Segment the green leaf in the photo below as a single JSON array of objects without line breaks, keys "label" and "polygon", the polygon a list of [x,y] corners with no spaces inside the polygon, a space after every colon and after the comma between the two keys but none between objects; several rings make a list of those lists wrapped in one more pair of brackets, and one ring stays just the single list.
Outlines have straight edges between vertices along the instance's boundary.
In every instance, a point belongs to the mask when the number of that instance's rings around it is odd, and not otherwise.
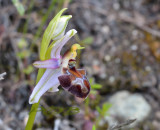
[{"label": "green leaf", "polygon": [[102,87],[102,85],[100,84],[95,84],[91,85],[91,88],[96,89],[101,89]]},{"label": "green leaf", "polygon": [[101,111],[101,110],[99,106],[97,106],[96,109],[99,113],[100,115]]},{"label": "green leaf", "polygon": [[85,44],[92,44],[94,40],[93,37],[89,36],[91,37],[88,37],[82,40],[81,42]]},{"label": "green leaf", "polygon": [[96,126],[94,125],[93,124],[92,130],[96,130]]},{"label": "green leaf", "polygon": [[45,57],[47,49],[52,38],[54,33],[55,33],[56,28],[60,19],[60,17],[62,14],[66,9],[67,8],[65,8],[61,10],[50,22],[44,33],[42,40],[40,51],[40,58],[41,60],[45,60]]},{"label": "green leaf", "polygon": [[20,0],[12,0],[12,1],[18,12],[21,16],[23,16],[25,11],[23,4],[18,1]]},{"label": "green leaf", "polygon": [[103,116],[107,114],[109,113],[107,113],[110,108],[111,108],[112,104],[111,104],[107,102],[102,105],[102,109],[98,106],[97,105],[96,109],[99,113],[102,117]]},{"label": "green leaf", "polygon": [[23,49],[27,47],[27,41],[26,40],[22,38],[22,39],[19,40],[17,44],[18,44],[18,48],[21,49]]},{"label": "green leaf", "polygon": [[33,70],[33,66],[29,65],[28,67],[23,70],[24,73],[28,75],[29,74],[32,72],[33,72],[34,68]]},{"label": "green leaf", "polygon": [[92,84],[94,80],[95,79],[91,78],[89,80],[90,84]]},{"label": "green leaf", "polygon": [[111,108],[112,104],[106,102],[106,103],[103,104],[102,108],[103,114],[107,114],[108,110]]},{"label": "green leaf", "polygon": [[90,92],[91,94],[95,95],[97,91],[92,89]]},{"label": "green leaf", "polygon": [[30,56],[30,51],[26,50],[24,50],[15,54],[21,59],[26,58]]}]

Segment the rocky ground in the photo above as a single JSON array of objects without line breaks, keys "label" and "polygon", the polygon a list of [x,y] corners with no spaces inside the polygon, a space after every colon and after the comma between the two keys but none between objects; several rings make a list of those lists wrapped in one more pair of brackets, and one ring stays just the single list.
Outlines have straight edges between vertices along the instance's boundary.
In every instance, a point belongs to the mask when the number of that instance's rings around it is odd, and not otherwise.
[{"label": "rocky ground", "polygon": [[[98,101],[97,105],[100,106],[105,102],[111,102],[112,106],[108,112],[109,114],[99,123],[102,125],[109,123],[110,128],[117,123],[120,124],[129,119],[137,119],[131,127],[135,130],[160,130],[160,53],[160,0],[74,0],[69,3],[65,2],[62,5],[69,8],[66,14],[71,14],[73,17],[69,24],[68,29],[75,28],[78,32],[78,34],[73,41],[75,41],[85,46],[86,49],[82,51],[78,61],[79,62],[79,66],[85,68],[87,71],[88,78],[93,78],[95,81],[103,86],[98,92],[97,101]],[[32,68],[31,64],[38,59],[38,47],[41,41],[41,36],[49,21],[53,18],[53,14],[57,9],[57,5],[55,3],[52,13],[48,14],[47,21],[43,24],[43,20],[51,1],[39,0],[35,0],[33,5],[28,2],[24,2],[25,6],[27,10],[24,16],[19,16],[15,8],[9,0],[0,1],[0,73],[7,72],[7,75],[3,81],[0,81],[0,125],[1,129],[7,130],[14,129],[19,130],[24,129],[30,107],[28,103],[29,96],[35,84],[37,70]],[[56,130],[58,129],[79,130],[88,130],[94,121],[95,117],[85,115],[85,106],[73,98],[73,96],[61,90],[60,94],[45,94],[41,102],[42,106],[46,107],[54,105],[63,107],[65,112],[69,106],[78,106],[80,109],[80,113],[73,116],[65,116],[62,114],[57,114],[51,118],[47,118],[44,114],[38,112],[34,128],[38,130],[43,129],[48,130],[52,129]],[[96,114],[94,110],[91,103],[89,110]],[[39,26],[43,26],[38,33]],[[130,129],[129,127],[121,129]],[[104,128],[98,128],[103,130]]]}]

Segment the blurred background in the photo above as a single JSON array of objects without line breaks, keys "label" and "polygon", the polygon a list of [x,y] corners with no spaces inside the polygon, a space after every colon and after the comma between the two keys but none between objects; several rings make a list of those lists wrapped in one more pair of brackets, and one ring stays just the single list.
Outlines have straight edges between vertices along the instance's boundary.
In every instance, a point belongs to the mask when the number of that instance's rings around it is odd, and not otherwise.
[{"label": "blurred background", "polygon": [[160,130],[160,0],[0,0],[0,74],[6,71],[7,75],[0,82],[0,130],[23,130],[26,124],[31,106],[28,102],[29,97],[35,85],[37,73],[37,69],[32,66],[33,61],[39,60],[38,52],[43,33],[49,22],[55,15],[60,10],[65,7],[69,9],[64,14],[71,14],[72,18],[68,25],[67,30],[74,28],[79,32],[64,48],[64,53],[75,41],[86,48],[78,53],[77,64],[79,68],[84,68],[87,72],[87,76],[90,81],[92,89],[86,100],[82,102],[69,93],[60,88],[59,93],[45,93],[41,99],[39,110],[36,117],[34,125],[34,130],[92,130],[92,126],[99,130],[115,130],[119,129],[124,130]]}]

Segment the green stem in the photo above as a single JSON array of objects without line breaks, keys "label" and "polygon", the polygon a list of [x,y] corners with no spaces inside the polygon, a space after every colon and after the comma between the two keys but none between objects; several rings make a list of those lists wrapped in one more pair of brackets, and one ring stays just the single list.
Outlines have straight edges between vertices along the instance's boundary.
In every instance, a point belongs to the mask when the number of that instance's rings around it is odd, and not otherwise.
[{"label": "green stem", "polygon": [[[26,126],[25,130],[32,130],[32,129],[34,122],[37,111],[39,106],[40,100],[39,101],[39,102],[32,105],[29,115],[28,121]],[[37,84],[38,82],[44,73],[45,71],[45,69],[39,69],[36,82]]]},{"label": "green stem", "polygon": [[38,108],[40,100],[39,101],[39,102],[32,105],[30,112],[29,117],[25,130],[32,130],[32,129],[34,122],[35,118]]}]

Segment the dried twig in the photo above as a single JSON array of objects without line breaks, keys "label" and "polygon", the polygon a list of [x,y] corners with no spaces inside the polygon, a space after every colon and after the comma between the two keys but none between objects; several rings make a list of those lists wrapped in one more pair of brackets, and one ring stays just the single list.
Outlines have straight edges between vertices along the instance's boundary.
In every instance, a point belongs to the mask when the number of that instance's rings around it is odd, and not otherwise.
[{"label": "dried twig", "polygon": [[136,119],[130,119],[125,122],[120,124],[116,124],[116,125],[110,127],[108,130],[116,130],[123,129],[121,128],[129,125],[136,121]]},{"label": "dried twig", "polygon": [[4,73],[0,74],[0,80],[3,80],[5,75],[7,74],[5,71]]}]

